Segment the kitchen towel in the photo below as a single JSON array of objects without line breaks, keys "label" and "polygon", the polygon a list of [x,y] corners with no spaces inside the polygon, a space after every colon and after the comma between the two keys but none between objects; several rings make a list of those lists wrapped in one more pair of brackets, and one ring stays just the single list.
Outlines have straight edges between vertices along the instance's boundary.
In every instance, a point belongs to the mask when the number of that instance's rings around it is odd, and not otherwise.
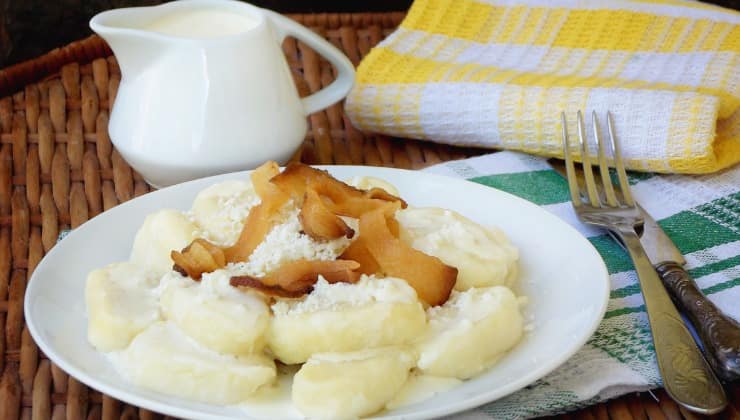
[{"label": "kitchen towel", "polygon": [[627,167],[639,171],[670,173],[711,173],[740,161],[740,13],[712,5],[680,0],[415,0],[400,27],[370,52],[359,65],[355,87],[346,101],[346,111],[357,128],[394,136],[429,140],[450,144],[516,150],[547,156],[561,156],[561,110],[568,111],[569,125],[574,123],[576,110],[612,111],[622,144]]},{"label": "kitchen towel", "polygon": [[[578,221],[570,203],[567,183],[544,159],[520,153],[506,151],[458,161],[448,162],[428,168],[429,172],[462,178],[499,189],[532,201],[560,217],[585,235],[602,256],[610,273],[611,289],[610,298],[604,319],[588,343],[563,365],[535,383],[507,397],[451,418],[468,420],[491,419],[521,419],[573,410],[628,393],[647,390],[661,386],[651,335],[636,275],[628,255],[602,230],[585,225]],[[629,173],[632,191],[636,199],[659,223],[686,257],[688,270],[704,293],[728,315],[740,321],[740,244],[740,165],[711,175],[696,176]]]}]

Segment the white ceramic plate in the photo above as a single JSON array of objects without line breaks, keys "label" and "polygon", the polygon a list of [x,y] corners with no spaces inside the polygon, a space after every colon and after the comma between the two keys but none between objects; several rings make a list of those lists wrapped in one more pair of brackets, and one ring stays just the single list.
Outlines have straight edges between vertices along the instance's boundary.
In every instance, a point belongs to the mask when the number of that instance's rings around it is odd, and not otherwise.
[{"label": "white ceramic plate", "polygon": [[[593,333],[603,316],[609,295],[608,275],[601,257],[584,237],[564,222],[530,202],[492,188],[461,180],[419,172],[393,169],[349,166],[334,166],[325,168],[341,180],[357,175],[368,175],[383,178],[397,186],[402,196],[412,205],[451,208],[479,223],[500,226],[520,250],[521,268],[519,292],[530,298],[525,312],[534,327],[519,344],[493,368],[480,376],[425,401],[383,413],[380,417],[386,419],[418,419],[436,417],[472,408],[512,393],[549,373],[576,352]],[[43,352],[64,370],[89,386],[126,402],[165,414],[188,418],[209,419],[250,416],[242,408],[197,403],[149,391],[129,384],[119,376],[103,354],[97,352],[87,341],[84,290],[87,272],[128,258],[135,233],[147,215],[161,208],[188,209],[197,193],[209,185],[229,179],[249,177],[246,172],[200,179],[153,192],[120,205],[92,219],[74,231],[51,250],[36,268],[26,291],[25,313],[30,332]]]}]

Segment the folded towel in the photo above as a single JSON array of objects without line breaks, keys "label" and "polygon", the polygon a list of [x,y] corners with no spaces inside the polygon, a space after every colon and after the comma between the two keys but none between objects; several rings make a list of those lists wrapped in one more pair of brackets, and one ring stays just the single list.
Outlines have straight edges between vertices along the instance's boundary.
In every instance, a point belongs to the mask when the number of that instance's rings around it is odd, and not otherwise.
[{"label": "folded towel", "polygon": [[[542,206],[582,232],[601,254],[610,273],[611,293],[605,318],[587,344],[561,367],[530,386],[492,403],[453,417],[457,419],[522,419],[571,410],[631,392],[647,390],[661,386],[649,327],[635,272],[627,254],[602,230],[579,223],[570,203],[567,182],[553,171],[544,159],[507,151],[459,161],[453,161],[425,169],[430,172],[463,178],[515,194]],[[678,175],[630,174],[631,188],[636,199],[655,218],[688,260],[686,267],[704,293],[728,315],[740,320],[740,186],[740,166],[714,174],[697,177]]]},{"label": "folded towel", "polygon": [[561,156],[561,110],[569,112],[568,125],[575,124],[575,110],[613,111],[628,168],[645,171],[671,173],[709,173],[740,162],[740,13],[696,2],[677,0],[551,0],[415,0],[401,27],[370,52],[358,67],[356,85],[347,100],[346,110],[355,125],[361,129],[402,137],[424,139],[450,144],[510,149],[548,156]]}]

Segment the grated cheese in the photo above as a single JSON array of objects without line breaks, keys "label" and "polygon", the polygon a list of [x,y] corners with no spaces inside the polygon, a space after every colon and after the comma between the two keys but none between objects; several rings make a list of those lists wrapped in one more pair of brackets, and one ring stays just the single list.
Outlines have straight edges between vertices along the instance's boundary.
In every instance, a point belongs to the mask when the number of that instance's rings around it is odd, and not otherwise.
[{"label": "grated cheese", "polygon": [[324,261],[335,260],[349,245],[351,241],[344,237],[337,239],[325,241],[318,241],[301,232],[302,228],[297,216],[299,212],[291,200],[283,209],[279,217],[284,221],[273,228],[266,236],[262,243],[255,249],[247,262],[229,264],[226,268],[236,275],[246,275],[261,277],[273,271],[286,263],[302,259],[309,260],[320,260]]},{"label": "grated cheese", "polygon": [[302,299],[298,300],[282,299],[272,305],[273,313],[277,316],[293,315],[316,312],[324,310],[337,310],[347,306],[359,306],[375,302],[405,302],[412,303],[417,302],[417,296],[415,290],[409,286],[407,282],[401,279],[388,277],[384,278],[363,275],[358,283],[353,284],[349,283],[328,283],[323,277],[319,277],[319,281],[315,284],[312,292]]}]

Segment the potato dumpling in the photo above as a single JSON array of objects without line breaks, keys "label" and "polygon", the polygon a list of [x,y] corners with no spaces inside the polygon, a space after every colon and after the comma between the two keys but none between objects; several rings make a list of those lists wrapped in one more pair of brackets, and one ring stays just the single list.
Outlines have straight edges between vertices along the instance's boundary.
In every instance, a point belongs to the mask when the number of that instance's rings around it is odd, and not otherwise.
[{"label": "potato dumpling", "polygon": [[163,209],[147,216],[142,226],[136,234],[130,260],[134,263],[163,275],[172,269],[173,263],[170,254],[172,250],[181,250],[192,242],[198,235],[198,230],[195,224],[188,219],[182,212],[171,209]]},{"label": "potato dumpling", "polygon": [[313,291],[302,300],[283,300],[272,305],[273,319],[267,333],[269,350],[281,361],[288,364],[303,363],[313,354],[328,352],[347,352],[376,347],[405,344],[419,337],[426,330],[426,316],[422,306],[417,299],[415,291],[404,280],[393,278],[379,278],[364,276],[357,284],[340,283],[330,284],[321,278],[316,284]]},{"label": "potato dumpling", "polygon": [[85,293],[88,321],[88,341],[99,351],[107,352],[127,347],[134,336],[159,319],[158,301],[153,289],[159,285],[159,276],[129,262],[111,264],[104,268],[92,271],[87,278]]},{"label": "potato dumpling", "polygon": [[199,192],[194,201],[191,210],[195,221],[202,229],[207,239],[219,245],[229,246],[236,242],[240,234],[250,209],[261,201],[255,192],[251,182],[239,180],[230,180],[213,185]]},{"label": "potato dumpling", "polygon": [[399,192],[396,187],[387,181],[376,177],[368,176],[356,176],[351,178],[346,181],[347,184],[359,189],[364,190],[369,190],[373,188],[379,188],[385,190],[385,191],[398,197],[399,196]]},{"label": "potato dumpling", "polygon": [[269,323],[269,309],[262,299],[248,292],[232,287],[229,283],[230,275],[222,269],[211,273],[205,273],[199,283],[175,273],[167,274],[163,281],[165,285],[161,298],[161,307],[165,318],[171,321],[189,336],[201,344],[211,349],[225,354],[244,355],[251,353],[261,352],[265,343],[264,335]]},{"label": "potato dumpling", "polygon": [[346,353],[325,353],[313,355],[295,375],[292,390],[292,400],[301,413],[311,418],[330,419],[355,418],[371,414],[383,408],[403,386],[409,376],[409,372],[415,363],[415,356],[406,349],[397,346]]},{"label": "potato dumpling", "polygon": [[128,348],[115,357],[119,358],[118,366],[122,374],[136,385],[167,394],[202,402],[216,404],[234,404],[244,400],[261,386],[273,382],[276,375],[274,361],[262,355],[255,355],[238,357],[220,354],[198,346],[175,326],[168,322],[157,322],[136,337]]},{"label": "potato dumpling", "polygon": [[423,339],[417,344],[420,356],[417,367],[425,374],[466,379],[476,375],[494,364],[507,351],[519,341],[523,333],[523,320],[517,297],[507,288],[500,285],[488,288],[473,288],[463,292],[454,291],[448,301],[442,306],[431,308],[427,311],[429,319],[429,328]]},{"label": "potato dumpling", "polygon": [[482,226],[453,211],[439,208],[409,208],[396,212],[396,218],[400,225],[400,237],[414,248],[425,253],[436,257],[446,264],[458,268],[458,276],[454,289],[463,291],[473,287],[485,287],[499,285],[511,286],[515,281],[517,273],[518,251],[509,241],[503,232],[496,228]]}]

